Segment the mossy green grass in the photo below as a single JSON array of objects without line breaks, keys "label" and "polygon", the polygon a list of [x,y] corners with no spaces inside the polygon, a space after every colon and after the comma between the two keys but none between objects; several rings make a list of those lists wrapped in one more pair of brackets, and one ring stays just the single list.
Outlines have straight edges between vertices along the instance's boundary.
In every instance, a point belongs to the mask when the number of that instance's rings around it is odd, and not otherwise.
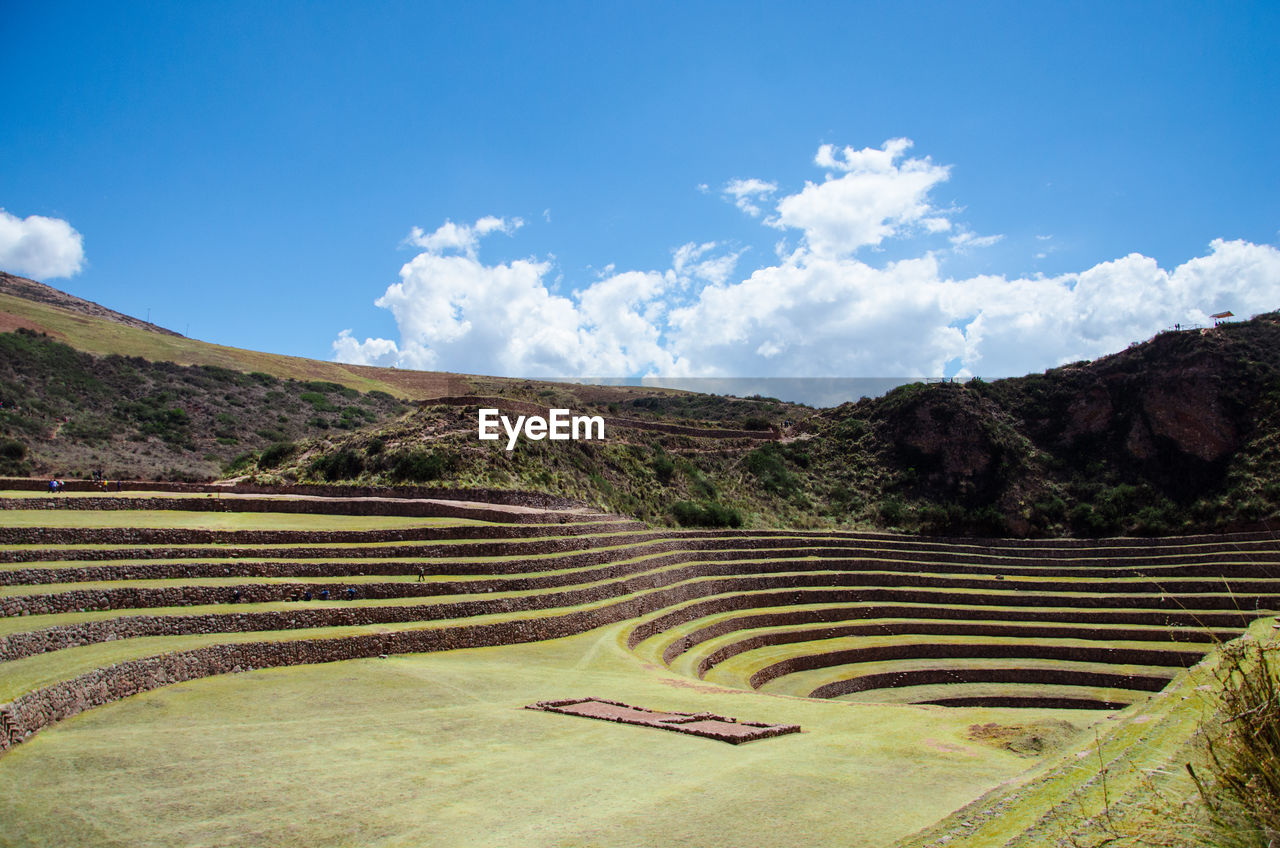
[{"label": "mossy green grass", "polygon": [[[1082,734],[1074,743],[1020,776],[900,843],[900,848],[923,848],[944,843],[950,848],[1029,848],[1040,845],[1095,845],[1192,844],[1174,841],[1155,842],[1186,826],[1184,802],[1199,796],[1184,764],[1203,756],[1196,742],[1197,731],[1212,717],[1218,684],[1213,675],[1219,654],[1216,650],[1194,667],[1179,674],[1169,686],[1098,724],[1096,734]],[[1276,637],[1269,618],[1254,623],[1244,637],[1274,644]]]},{"label": "mossy green grass", "polygon": [[[170,686],[64,720],[0,759],[0,845],[207,846],[700,846],[889,845],[1028,768],[1029,759],[968,739],[970,725],[1064,715],[1056,711],[861,706],[729,691],[690,682],[638,662],[621,644],[626,626],[615,625],[575,637],[532,644],[375,659],[227,675]],[[801,724],[804,733],[738,746],[650,729],[521,710],[532,701],[589,695],[662,709],[715,712],[747,720]],[[1099,716],[1071,713],[1081,725]]]}]

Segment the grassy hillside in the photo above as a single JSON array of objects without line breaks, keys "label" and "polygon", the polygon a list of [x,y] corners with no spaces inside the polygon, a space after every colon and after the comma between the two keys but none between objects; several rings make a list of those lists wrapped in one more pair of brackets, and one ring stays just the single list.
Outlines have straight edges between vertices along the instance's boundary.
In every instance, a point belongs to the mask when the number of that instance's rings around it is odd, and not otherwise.
[{"label": "grassy hillside", "polygon": [[[1037,536],[1199,532],[1253,525],[1280,515],[1280,319],[1276,312],[1209,330],[1170,331],[1118,354],[1005,381],[903,386],[884,397],[821,411],[763,399],[745,400],[651,388],[594,386],[348,366],[225,348],[184,338],[28,281],[0,288],[0,328],[36,328],[89,353],[213,367],[213,374],[254,373],[300,384],[321,382],[415,399],[478,396],[695,428],[775,431],[775,442],[613,427],[605,443],[524,442],[513,452],[475,438],[477,406],[426,405],[406,419],[340,417],[329,425],[268,427],[258,413],[222,408],[213,414],[239,419],[195,428],[205,440],[169,440],[165,461],[143,460],[135,450],[103,455],[93,426],[49,429],[59,419],[101,421],[104,412],[72,394],[51,402],[44,433],[9,422],[9,436],[22,442],[30,458],[23,466],[20,447],[7,447],[8,473],[54,471],[113,461],[126,476],[249,474],[268,480],[381,484],[422,483],[531,489],[567,496],[649,521],[701,525],[874,527],[945,534]],[[39,394],[58,380],[50,375],[18,378],[10,394]],[[188,387],[186,400],[213,408],[222,398],[199,400]]]},{"label": "grassy hillside", "polygon": [[1269,621],[1258,622],[1246,636],[1224,645],[1147,702],[1124,711],[1024,775],[898,844],[898,848],[922,848],[944,844],[958,848],[1031,848],[1042,845],[1098,846],[1113,845],[1171,848],[1238,848],[1269,845],[1274,838],[1278,807],[1276,789],[1280,770],[1276,742],[1280,737],[1280,716],[1276,709],[1277,644]]},{"label": "grassy hillside", "polygon": [[[878,527],[946,534],[1038,536],[1201,532],[1255,524],[1280,515],[1280,315],[1274,313],[1204,331],[1169,332],[1113,356],[1009,380],[904,386],[885,396],[811,414],[790,406],[699,401],[706,420],[729,427],[757,417],[776,427],[783,418],[795,421],[777,442],[732,441],[613,429],[606,444],[522,442],[513,453],[475,438],[476,408],[426,407],[407,420],[304,444],[290,463],[256,469],[289,480],[393,483],[406,480],[533,489],[569,495],[611,510],[665,523]],[[670,398],[609,404],[613,412],[634,417],[650,402],[668,417],[678,402]],[[533,397],[549,404],[557,390],[541,389]]]},{"label": "grassy hillside", "polygon": [[1280,313],[1271,313],[1204,331],[1167,332],[1123,352],[1090,363],[1081,362],[1029,376],[990,382],[904,386],[883,398],[826,411],[806,424],[823,448],[818,464],[831,477],[845,476],[851,486],[876,492],[876,510],[885,524],[926,532],[1031,535],[1159,534],[1220,529],[1275,518],[1280,501]]},{"label": "grassy hillside", "polygon": [[0,334],[0,475],[25,476],[87,477],[99,469],[109,478],[208,480],[234,469],[236,457],[256,455],[273,444],[309,437],[334,429],[349,429],[388,420],[403,413],[405,406],[385,392],[363,394],[332,382],[283,379],[261,372],[247,373],[214,366],[185,366],[114,355],[97,358],[29,330]]},{"label": "grassy hillside", "polygon": [[[46,335],[97,356],[118,355],[183,365],[204,365],[244,372],[260,372],[284,379],[333,382],[362,392],[383,391],[400,398],[418,400],[471,393],[517,395],[560,385],[546,382],[344,364],[235,348],[192,339],[31,280],[0,271],[0,333],[24,328]],[[574,396],[587,400],[623,400],[643,396],[678,396],[685,393],[672,390],[590,386],[573,389]]]},{"label": "grassy hillside", "polygon": [[[79,350],[101,356],[121,355],[186,365],[206,365],[245,372],[261,372],[285,379],[330,381],[363,391],[379,390],[403,397],[422,397],[449,393],[448,375],[432,375],[433,380],[397,380],[393,369],[367,368],[238,349],[145,329],[99,316],[76,312],[54,305],[0,293],[0,329],[13,331],[22,328],[44,333]],[[404,372],[413,376],[428,372]]]}]

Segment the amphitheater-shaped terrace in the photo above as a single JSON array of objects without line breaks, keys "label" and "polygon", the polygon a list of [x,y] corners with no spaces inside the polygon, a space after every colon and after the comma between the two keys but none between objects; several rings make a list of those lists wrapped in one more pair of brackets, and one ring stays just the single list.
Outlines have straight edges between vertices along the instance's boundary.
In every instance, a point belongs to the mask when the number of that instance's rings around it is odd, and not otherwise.
[{"label": "amphitheater-shaped terrace", "polygon": [[[569,691],[549,676],[534,700],[579,697],[625,700],[635,691],[623,678],[657,673],[674,701],[637,707],[701,713],[710,698],[720,714],[805,726],[809,698],[864,716],[899,715],[953,732],[990,717],[1064,715],[1081,725],[1147,700],[1214,647],[1280,607],[1280,544],[1264,532],[1160,539],[1028,540],[935,539],[840,531],[671,531],[534,495],[342,492],[336,498],[312,491],[140,486],[120,493],[8,491],[0,495],[0,753],[0,768],[32,739],[59,736],[54,726],[96,707],[176,684],[254,670],[553,642],[611,632],[627,663],[591,681],[603,691]],[[897,838],[929,823],[1017,771],[1012,759],[942,793],[889,835]],[[610,728],[555,732],[598,734],[656,734],[646,729]],[[784,737],[752,743],[762,749],[806,744]],[[767,700],[733,701],[732,692],[756,693]]]}]

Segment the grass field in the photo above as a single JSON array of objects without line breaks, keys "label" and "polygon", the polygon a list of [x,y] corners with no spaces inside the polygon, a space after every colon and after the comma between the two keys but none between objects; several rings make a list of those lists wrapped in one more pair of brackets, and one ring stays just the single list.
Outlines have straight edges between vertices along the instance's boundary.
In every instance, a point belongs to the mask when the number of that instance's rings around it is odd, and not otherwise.
[{"label": "grass field", "polygon": [[[257,846],[886,845],[932,822],[1035,762],[966,738],[972,724],[1027,722],[1027,711],[861,706],[787,698],[700,686],[638,661],[622,644],[621,625],[575,637],[534,644],[250,672],[172,686],[82,714],[0,757],[0,845]],[[739,746],[658,731],[519,709],[537,700],[585,695],[675,710],[716,712],[746,720],[801,724],[805,733]],[[1101,715],[1069,713],[1082,727]]]}]

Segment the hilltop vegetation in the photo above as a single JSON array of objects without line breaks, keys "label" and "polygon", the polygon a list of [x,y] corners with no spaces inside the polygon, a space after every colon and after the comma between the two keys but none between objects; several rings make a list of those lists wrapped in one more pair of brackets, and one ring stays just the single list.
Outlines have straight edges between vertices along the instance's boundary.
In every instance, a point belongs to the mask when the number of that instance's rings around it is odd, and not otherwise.
[{"label": "hilltop vegetation", "polygon": [[[706,405],[659,397],[599,405],[586,404],[586,411],[649,422],[703,427],[708,436],[666,433],[625,427],[610,427],[605,441],[554,442],[521,440],[514,451],[505,451],[505,442],[482,442],[477,439],[478,406],[426,405],[402,419],[350,433],[336,433],[299,445],[288,457],[263,456],[254,469],[259,480],[288,482],[353,483],[368,485],[423,484],[541,491],[580,500],[648,521],[703,526],[740,526],[752,516],[773,515],[787,508],[786,522],[806,522],[803,500],[789,505],[768,487],[756,498],[747,477],[759,472],[774,486],[771,474],[784,466],[778,451],[798,456],[799,450],[747,438],[713,438],[710,434],[725,429],[751,430],[796,413],[797,407],[772,400],[708,398]],[[722,407],[735,413],[717,420],[691,417],[696,408],[705,413]],[[572,403],[573,399],[542,396],[542,403]],[[675,414],[664,416],[668,403],[677,408]]]},{"label": "hilltop vegetation", "polygon": [[[1085,535],[1178,533],[1251,524],[1276,515],[1280,491],[1280,314],[1271,313],[1209,330],[1162,333],[1150,341],[1092,363],[1077,363],[1026,377],[990,382],[904,387],[882,398],[828,411],[810,423],[834,455],[860,453],[879,470],[879,510],[886,523],[936,533],[968,532],[1021,535]],[[824,467],[836,472],[840,464],[829,455]]]},{"label": "hilltop vegetation", "polygon": [[223,346],[190,338],[29,279],[0,271],[0,333],[23,329],[43,333],[78,350],[100,356],[120,355],[185,365],[205,365],[248,373],[260,372],[282,379],[331,382],[363,392],[380,391],[408,400],[422,400],[454,395],[476,394],[526,397],[546,392],[567,394],[583,402],[622,402],[632,398],[658,395],[672,397],[687,393],[646,387],[573,385],[543,381],[492,377],[348,364]]},{"label": "hilltop vegetation", "polygon": [[[748,418],[774,426],[794,415],[798,422],[780,441],[716,440],[614,428],[606,444],[522,442],[513,453],[475,439],[476,408],[425,407],[406,420],[301,446],[292,464],[257,468],[293,480],[377,483],[412,482],[526,488],[566,495],[651,521],[705,525],[881,527],[934,533],[1020,536],[1154,534],[1208,531],[1250,525],[1274,517],[1280,504],[1280,316],[1274,313],[1208,330],[1169,332],[1121,353],[1020,378],[900,387],[887,395],[814,413],[764,400],[700,406],[704,422],[740,428]],[[638,400],[608,408],[633,417],[649,403],[666,416],[693,400]]]},{"label": "hilltop vegetation", "polygon": [[[0,293],[0,328],[16,327],[27,335],[0,334],[5,341],[0,423],[0,473],[77,474],[102,466],[112,476],[203,478],[249,474],[263,481],[503,487],[553,493],[658,523],[698,526],[843,526],[950,534],[1035,536],[1181,533],[1252,525],[1276,516],[1280,502],[1280,316],[1274,313],[1204,331],[1168,332],[1112,356],[1014,379],[904,386],[882,397],[820,411],[767,398],[740,399],[645,387],[599,386],[363,368],[222,348],[177,336],[29,281],[7,277]],[[773,433],[775,441],[611,427],[606,442],[555,443],[522,441],[515,451],[476,439],[476,406],[429,402],[451,395],[484,397],[679,427]],[[354,388],[394,387],[397,395],[427,402],[404,419],[390,394],[356,394]],[[92,358],[38,339],[37,330],[69,339]],[[194,368],[156,361],[169,356]],[[137,349],[146,359],[119,356]]]},{"label": "hilltop vegetation", "polygon": [[97,469],[111,478],[210,479],[234,469],[237,457],[256,458],[285,444],[335,429],[347,430],[382,422],[401,414],[405,406],[382,391],[365,394],[330,382],[282,380],[265,373],[246,373],[210,366],[182,366],[122,356],[93,357],[29,330],[0,334],[0,475],[88,476]]}]

